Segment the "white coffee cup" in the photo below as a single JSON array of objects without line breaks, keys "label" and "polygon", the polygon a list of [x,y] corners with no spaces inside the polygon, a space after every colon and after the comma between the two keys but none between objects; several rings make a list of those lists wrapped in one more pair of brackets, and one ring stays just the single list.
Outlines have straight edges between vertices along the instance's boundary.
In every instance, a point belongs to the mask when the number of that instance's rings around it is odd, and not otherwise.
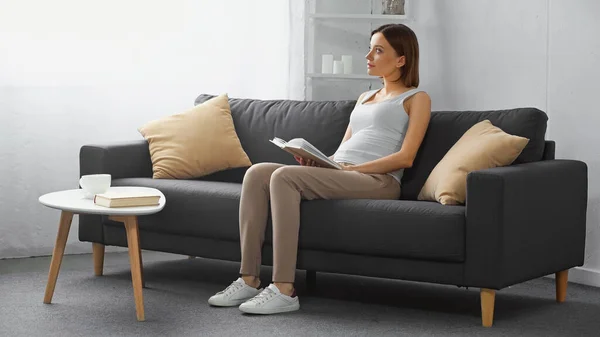
[{"label": "white coffee cup", "polygon": [[90,175],[85,175],[80,178],[79,183],[84,193],[84,197],[89,199],[93,199],[96,194],[104,193],[108,190],[111,185],[111,174],[92,174]]}]

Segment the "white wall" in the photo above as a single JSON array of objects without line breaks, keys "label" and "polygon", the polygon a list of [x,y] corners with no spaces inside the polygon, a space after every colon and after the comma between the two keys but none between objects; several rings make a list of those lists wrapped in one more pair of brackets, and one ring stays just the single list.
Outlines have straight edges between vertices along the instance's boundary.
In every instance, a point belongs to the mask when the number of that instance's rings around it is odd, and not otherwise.
[{"label": "white wall", "polygon": [[429,1],[413,1],[415,9],[417,33],[423,46],[422,51],[423,86],[433,97],[433,109],[464,110],[480,110],[532,106],[546,110],[546,81],[547,0],[537,0],[527,1],[511,0],[497,1],[493,0],[479,1],[464,0],[444,1],[427,0]]},{"label": "white wall", "polygon": [[[0,258],[51,254],[54,243],[59,215],[58,211],[45,208],[36,201],[40,195],[52,191],[78,187],[78,151],[83,144],[121,140],[142,139],[136,129],[148,120],[182,111],[190,107],[198,94],[228,92],[231,97],[288,98],[289,56],[288,3],[280,0],[243,1],[145,1],[141,0],[92,2],[71,0],[0,0]],[[77,242],[77,216],[73,223],[66,253],[90,252],[91,245]]]}]

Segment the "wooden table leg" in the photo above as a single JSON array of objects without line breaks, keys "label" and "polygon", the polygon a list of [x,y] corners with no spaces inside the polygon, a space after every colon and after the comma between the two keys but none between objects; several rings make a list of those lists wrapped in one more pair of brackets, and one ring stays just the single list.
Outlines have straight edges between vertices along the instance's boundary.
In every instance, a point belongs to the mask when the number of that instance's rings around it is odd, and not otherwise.
[{"label": "wooden table leg", "polygon": [[[138,248],[139,253],[139,257],[140,273],[142,288],[146,288],[144,274],[143,260],[142,255],[141,244],[138,244],[139,250]],[[138,230],[139,232],[139,228],[138,226]]]},{"label": "wooden table leg", "polygon": [[51,303],[63,256],[71,225],[73,216],[73,212],[61,211],[59,226],[50,266],[46,288],[43,303],[49,304]]},{"label": "wooden table leg", "polygon": [[103,269],[105,250],[105,246],[102,244],[97,243],[93,243],[93,251],[92,256],[93,254],[94,268],[94,272],[96,276],[102,276],[103,274]]},{"label": "wooden table leg", "polygon": [[126,231],[130,261],[132,280],[137,317],[138,321],[144,321],[145,319],[143,300],[142,283],[143,283],[142,276],[142,270],[139,237],[139,229],[137,216],[111,216],[110,219],[116,221],[124,223]]}]

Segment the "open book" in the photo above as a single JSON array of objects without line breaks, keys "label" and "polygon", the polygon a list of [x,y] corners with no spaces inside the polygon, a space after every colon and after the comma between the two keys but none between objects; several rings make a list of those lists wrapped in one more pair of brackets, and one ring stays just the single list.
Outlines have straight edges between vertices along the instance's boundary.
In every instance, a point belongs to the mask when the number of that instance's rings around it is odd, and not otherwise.
[{"label": "open book", "polygon": [[306,159],[310,159],[316,162],[323,167],[330,168],[339,169],[343,169],[340,165],[332,160],[303,138],[295,138],[287,142],[279,138],[275,137],[270,141],[282,149],[296,156]]}]

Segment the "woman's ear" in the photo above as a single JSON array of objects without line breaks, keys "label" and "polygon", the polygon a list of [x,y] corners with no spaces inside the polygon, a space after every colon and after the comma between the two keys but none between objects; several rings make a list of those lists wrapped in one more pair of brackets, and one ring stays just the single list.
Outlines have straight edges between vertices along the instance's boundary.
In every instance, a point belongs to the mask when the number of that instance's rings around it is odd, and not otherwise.
[{"label": "woman's ear", "polygon": [[402,57],[399,57],[397,62],[396,67],[399,68],[405,65],[406,61],[406,57],[404,56],[400,56]]}]

